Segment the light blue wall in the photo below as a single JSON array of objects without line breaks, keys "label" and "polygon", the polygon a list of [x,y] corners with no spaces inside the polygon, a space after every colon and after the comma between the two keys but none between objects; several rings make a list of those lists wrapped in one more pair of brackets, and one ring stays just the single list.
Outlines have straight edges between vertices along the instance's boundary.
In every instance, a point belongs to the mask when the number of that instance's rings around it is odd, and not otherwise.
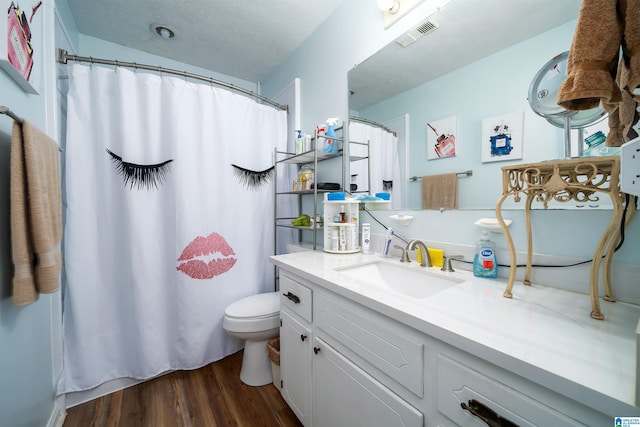
[{"label": "light blue wall", "polygon": [[[11,302],[11,277],[13,273],[10,246],[9,197],[9,167],[12,120],[6,116],[0,116],[0,207],[0,258],[0,425],[16,427],[45,426],[55,410],[55,390],[54,383],[57,372],[54,368],[53,348],[59,348],[60,336],[54,330],[61,321],[59,317],[59,294],[43,295],[33,304],[23,307],[14,307]],[[51,112],[47,107],[55,93],[48,75],[53,65],[53,56],[49,55],[51,47],[45,43],[44,51],[37,52],[34,65],[42,77],[39,87],[39,95],[29,95],[22,91],[4,72],[0,71],[0,104],[8,106],[18,115],[28,120],[51,135],[55,130],[50,119]],[[45,18],[45,34],[53,28],[53,2],[45,2],[42,10]]]}]

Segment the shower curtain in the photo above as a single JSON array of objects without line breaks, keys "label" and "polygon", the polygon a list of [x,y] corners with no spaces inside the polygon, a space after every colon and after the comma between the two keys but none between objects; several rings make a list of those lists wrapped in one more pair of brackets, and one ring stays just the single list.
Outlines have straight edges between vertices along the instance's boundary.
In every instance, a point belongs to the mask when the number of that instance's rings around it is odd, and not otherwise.
[{"label": "shower curtain", "polygon": [[64,378],[57,389],[61,393],[85,390],[117,378],[147,379],[169,370],[198,368],[239,350],[243,343],[226,335],[222,327],[225,307],[244,296],[273,290],[273,268],[266,257],[273,253],[273,209],[272,156],[275,147],[286,148],[286,113],[229,91],[175,77],[116,68],[70,65],[67,105],[67,134],[65,152],[66,218],[64,245],[66,283],[63,318],[64,342]]},{"label": "shower curtain", "polygon": [[[357,184],[359,191],[366,190],[372,195],[379,192],[387,192],[391,194],[392,209],[400,209],[402,205],[399,185],[393,190],[393,183],[399,183],[401,178],[398,153],[398,138],[394,134],[376,126],[358,122],[349,122],[349,137],[351,141],[362,142],[369,142],[369,157],[370,171],[366,160],[360,160],[352,163],[350,172],[353,178],[351,182]],[[350,156],[367,156],[367,150],[365,146],[352,143]],[[368,189],[367,174],[370,174],[371,188]]]}]

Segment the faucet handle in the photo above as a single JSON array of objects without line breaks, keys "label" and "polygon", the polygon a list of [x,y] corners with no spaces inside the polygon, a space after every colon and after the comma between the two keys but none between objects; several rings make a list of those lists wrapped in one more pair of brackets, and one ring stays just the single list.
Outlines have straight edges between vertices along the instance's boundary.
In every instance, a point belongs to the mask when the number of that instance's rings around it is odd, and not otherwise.
[{"label": "faucet handle", "polygon": [[452,268],[451,262],[453,260],[460,260],[464,259],[464,255],[453,255],[449,256],[445,256],[444,258],[443,265],[441,269],[441,271],[452,272],[456,271]]},{"label": "faucet handle", "polygon": [[407,263],[411,262],[406,249],[405,248],[398,245],[397,245],[392,246],[396,249],[400,249],[402,251],[402,255],[400,261],[401,262],[407,262]]}]

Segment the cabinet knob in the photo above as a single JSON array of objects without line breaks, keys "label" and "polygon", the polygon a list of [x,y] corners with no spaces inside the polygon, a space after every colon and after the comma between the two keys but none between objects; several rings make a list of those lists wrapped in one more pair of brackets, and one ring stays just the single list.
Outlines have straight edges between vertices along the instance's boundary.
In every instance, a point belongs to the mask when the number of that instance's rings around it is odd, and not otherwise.
[{"label": "cabinet knob", "polygon": [[305,341],[305,340],[307,337],[307,335],[301,334],[300,337],[301,341]]},{"label": "cabinet knob", "polygon": [[290,292],[283,293],[283,295],[291,301],[295,303],[295,304],[299,304],[300,302],[300,298],[296,295]]},{"label": "cabinet knob", "polygon": [[314,349],[313,350],[316,355],[320,352],[321,349],[318,347],[314,347]]}]

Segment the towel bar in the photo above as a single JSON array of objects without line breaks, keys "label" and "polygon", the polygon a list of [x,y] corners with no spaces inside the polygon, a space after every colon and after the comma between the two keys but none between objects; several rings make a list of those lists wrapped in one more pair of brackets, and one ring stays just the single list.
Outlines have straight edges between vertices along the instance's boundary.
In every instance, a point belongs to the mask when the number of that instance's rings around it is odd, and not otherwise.
[{"label": "towel bar", "polygon": [[[468,176],[466,177],[474,175],[472,170],[466,170],[468,171],[458,172],[456,173],[457,175]],[[416,181],[421,179],[423,177],[419,176],[413,176],[409,178],[412,181]]]},{"label": "towel bar", "polygon": [[[21,125],[25,122],[8,108],[8,107],[0,105],[0,114],[3,114],[8,116]],[[63,152],[62,148],[58,147],[59,152]]]}]

